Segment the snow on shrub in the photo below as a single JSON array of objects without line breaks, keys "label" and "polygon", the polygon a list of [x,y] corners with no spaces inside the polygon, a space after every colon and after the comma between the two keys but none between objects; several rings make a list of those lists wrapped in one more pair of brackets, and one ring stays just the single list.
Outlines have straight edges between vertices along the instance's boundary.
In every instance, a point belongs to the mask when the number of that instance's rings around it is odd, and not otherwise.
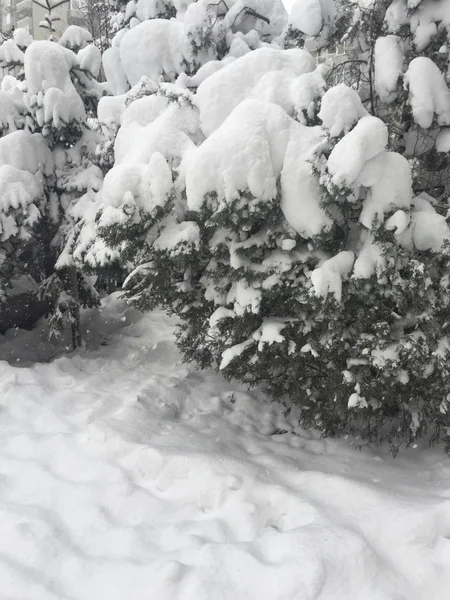
[{"label": "snow on shrub", "polygon": [[[405,23],[418,35],[408,18],[386,2],[377,13],[371,3],[343,3],[340,13],[330,10],[328,3],[298,2],[283,35],[262,41],[267,2],[251,3],[256,30],[250,32],[240,20],[228,29],[224,24],[239,2],[225,4],[223,14],[215,7],[212,30],[207,3],[165,3],[166,17],[141,4],[127,9],[115,42],[131,90],[117,85],[121,95],[101,101],[100,114],[111,143],[113,164],[95,201],[99,209],[80,234],[89,263],[103,268],[116,264],[129,274],[123,286],[131,303],[144,310],[160,305],[180,317],[178,344],[185,357],[203,367],[212,365],[250,385],[265,385],[275,397],[301,405],[301,423],[317,427],[325,434],[353,433],[371,441],[389,440],[394,451],[423,435],[448,439],[449,347],[447,338],[449,237],[446,205],[419,189],[430,169],[424,157],[409,149],[424,127],[437,127],[429,144],[445,148],[446,86],[437,63],[407,53],[421,52],[402,36]],[[297,32],[316,36],[320,44],[340,41],[346,33],[351,62],[360,75],[350,87],[335,79],[346,66],[317,67],[305,49],[281,49],[295,42]],[[140,32],[159,30],[176,28],[192,45],[167,48],[167,38],[146,55]],[[188,48],[185,58],[172,54]],[[356,55],[357,39],[364,42]],[[138,46],[143,53],[133,61]]]}]

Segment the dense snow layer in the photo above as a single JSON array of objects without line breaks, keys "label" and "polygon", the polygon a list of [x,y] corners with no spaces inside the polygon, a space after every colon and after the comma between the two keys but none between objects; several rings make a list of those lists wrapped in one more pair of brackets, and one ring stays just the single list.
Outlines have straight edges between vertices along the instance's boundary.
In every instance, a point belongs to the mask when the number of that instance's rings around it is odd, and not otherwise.
[{"label": "dense snow layer", "polygon": [[239,192],[249,190],[254,197],[261,201],[269,200],[276,196],[277,180],[282,168],[287,143],[290,133],[290,129],[294,122],[281,108],[271,103],[254,100],[244,100],[231,114],[222,125],[188,156],[186,183],[186,188],[189,207],[195,210],[200,209],[207,193],[217,192],[220,207],[222,198],[227,204],[239,197]]},{"label": "dense snow layer", "polygon": [[436,150],[439,152],[443,152],[445,153],[450,152],[450,128],[444,128],[438,133],[436,140]]},{"label": "dense snow layer", "polygon": [[6,75],[1,79],[0,98],[0,128],[3,134],[11,132],[16,130],[18,124],[22,121],[25,110],[24,95],[19,81],[10,75]]},{"label": "dense snow layer", "polygon": [[[315,62],[313,58],[307,51],[298,49],[288,50],[279,50],[272,48],[260,48],[241,57],[230,63],[207,78],[198,88],[195,100],[200,110],[201,126],[204,133],[207,137],[221,125],[239,103],[251,95],[256,87],[267,74],[274,72],[282,72],[283,76],[294,78],[314,70]],[[275,80],[272,84],[278,84]]]},{"label": "dense snow layer", "polygon": [[188,43],[185,36],[183,23],[175,20],[159,19],[155,19],[142,22],[124,35],[120,44],[120,59],[125,74],[131,86],[137,84],[142,76],[145,76],[158,81],[161,75],[174,78],[184,71],[183,61],[188,57]]},{"label": "dense snow layer", "polygon": [[407,451],[394,461],[383,450],[355,450],[355,442],[324,440],[295,426],[295,416],[283,417],[281,407],[262,403],[260,393],[252,394],[210,372],[197,373],[182,364],[174,348],[172,325],[161,312],[142,317],[111,298],[104,304],[101,316],[85,315],[84,326],[90,350],[34,365],[25,361],[34,356],[49,357],[56,349],[36,332],[10,332],[0,339],[0,355],[13,363],[0,362],[0,478],[0,576],[2,597],[24,600],[147,600],[400,600],[445,600],[450,588],[450,467],[441,449]]},{"label": "dense snow layer", "polygon": [[426,129],[430,128],[433,122],[434,114],[439,125],[450,125],[450,91],[447,86],[444,76],[436,65],[430,58],[424,57],[419,57],[412,60],[405,75],[405,81],[409,87],[410,103],[415,122],[421,127]]},{"label": "dense snow layer", "polygon": [[55,43],[48,41],[36,41],[27,48],[24,61],[25,75],[32,104],[36,103],[39,107],[36,111],[36,117],[40,126],[51,122],[55,127],[59,127],[61,120],[66,124],[73,120],[82,122],[85,118],[85,111],[83,102],[73,84],[70,75],[70,69],[78,65],[77,57],[73,52]]},{"label": "dense snow layer", "polygon": [[13,32],[13,40],[19,47],[26,48],[33,42],[33,38],[27,30],[22,28],[16,28]]},{"label": "dense snow layer", "polygon": [[[115,165],[106,175],[101,196],[105,207],[100,222],[101,226],[126,221],[134,207],[149,214],[157,207],[165,206],[172,188],[172,169],[177,169],[186,152],[194,148],[194,143],[188,135],[198,127],[198,118],[188,101],[190,93],[174,86],[168,88],[172,94],[179,93],[180,103],[171,100],[162,92],[168,89],[166,84],[159,85],[149,82],[158,93],[141,97],[130,104],[120,116],[121,125],[114,144]],[[114,103],[109,102],[102,107],[103,118],[115,113],[116,107]],[[119,108],[124,106],[119,102]]]},{"label": "dense snow layer", "polygon": [[59,44],[65,47],[76,51],[85,48],[89,44],[93,42],[92,34],[88,31],[80,26],[74,25],[69,25],[64,31],[59,40]]},{"label": "dense snow layer", "polygon": [[[186,191],[189,208],[199,210],[205,202],[215,203],[215,208],[219,210],[240,198],[242,192],[249,192],[255,199],[255,204],[275,199],[278,192],[278,180],[281,184],[281,206],[288,223],[299,233],[307,237],[318,234],[332,223],[320,206],[321,196],[317,178],[313,173],[311,163],[314,150],[323,142],[323,134],[319,128],[308,128],[290,118],[282,108],[272,103],[249,99],[240,103],[222,125],[198,147],[188,154],[183,166],[186,173]],[[212,192],[215,196],[207,198]]]},{"label": "dense snow layer", "polygon": [[0,165],[10,165],[18,169],[30,172],[36,174],[40,172],[49,175],[53,166],[53,161],[51,153],[47,145],[40,134],[32,134],[24,130],[20,130],[12,133],[0,139]]},{"label": "dense snow layer", "polygon": [[369,189],[363,207],[360,218],[361,223],[370,229],[375,219],[380,224],[384,219],[384,215],[392,210],[402,208],[409,209],[412,198],[412,187],[411,168],[406,158],[396,152],[383,152],[366,162],[358,177],[358,182]]},{"label": "dense snow layer", "polygon": [[320,32],[323,23],[321,5],[319,0],[296,0],[292,5],[289,15],[289,24],[292,28],[297,29],[302,32],[311,37],[316,36]]},{"label": "dense snow layer", "polygon": [[19,65],[23,64],[24,59],[24,55],[14,40],[15,39],[9,39],[0,44],[0,63],[7,65]]},{"label": "dense snow layer", "polygon": [[411,15],[411,29],[414,35],[414,42],[418,50],[421,51],[435,38],[437,34],[445,28],[450,29],[450,4],[444,0],[423,0],[420,2],[415,1],[413,6],[410,0],[408,3],[409,7],[416,9]]},{"label": "dense snow layer", "polygon": [[340,302],[342,298],[342,281],[349,276],[353,266],[355,257],[352,251],[342,251],[333,257],[325,261],[316,269],[311,273],[311,279],[315,294],[321,297],[325,297],[329,294],[333,294],[336,300]]},{"label": "dense snow layer", "polygon": [[95,77],[97,77],[99,73],[101,67],[102,61],[101,51],[97,47],[91,44],[83,48],[78,51],[77,55],[79,62],[80,68],[89,72]]},{"label": "dense snow layer", "polygon": [[400,39],[394,35],[387,35],[389,36],[377,38],[374,51],[375,65],[375,89],[381,100],[385,102],[392,101],[395,97],[395,93],[398,80],[403,71],[404,61],[404,57],[400,47]]},{"label": "dense snow layer", "polygon": [[394,34],[398,32],[403,25],[407,25],[410,20],[408,13],[408,8],[406,0],[394,0],[387,8],[385,16],[385,20],[389,32]]},{"label": "dense snow layer", "polygon": [[339,84],[327,90],[322,99],[321,106],[318,116],[321,120],[324,127],[328,129],[331,137],[337,137],[348,132],[358,121],[362,117],[368,115],[357,92],[344,84]]},{"label": "dense snow layer", "polygon": [[358,122],[354,128],[336,144],[331,153],[328,160],[328,167],[329,171],[333,177],[333,183],[337,185],[350,185],[354,183],[366,162],[383,152],[388,142],[388,130],[386,125],[381,120],[376,117],[370,116],[364,116]]},{"label": "dense snow layer", "polygon": [[121,94],[125,94],[129,88],[129,84],[122,65],[120,57],[120,51],[118,47],[114,46],[106,49],[102,56],[102,63],[105,73],[105,74],[111,93],[115,95]]}]

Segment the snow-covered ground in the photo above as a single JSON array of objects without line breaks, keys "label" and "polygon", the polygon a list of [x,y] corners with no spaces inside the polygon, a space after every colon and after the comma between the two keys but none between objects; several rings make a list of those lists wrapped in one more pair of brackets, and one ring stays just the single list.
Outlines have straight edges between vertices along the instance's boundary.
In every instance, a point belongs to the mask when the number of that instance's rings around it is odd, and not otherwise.
[{"label": "snow-covered ground", "polygon": [[181,363],[173,342],[173,324],[160,312],[141,317],[114,297],[105,302],[101,315],[85,314],[89,349],[35,365],[28,361],[36,354],[47,359],[58,350],[35,332],[10,332],[0,339],[0,462],[0,599],[5,600],[443,600],[450,598],[450,462],[440,450],[411,449],[393,461],[385,450],[358,449],[349,441],[322,440],[312,433],[296,429],[293,417],[285,418],[280,407],[263,404],[257,393],[251,394],[211,372],[199,373]]}]

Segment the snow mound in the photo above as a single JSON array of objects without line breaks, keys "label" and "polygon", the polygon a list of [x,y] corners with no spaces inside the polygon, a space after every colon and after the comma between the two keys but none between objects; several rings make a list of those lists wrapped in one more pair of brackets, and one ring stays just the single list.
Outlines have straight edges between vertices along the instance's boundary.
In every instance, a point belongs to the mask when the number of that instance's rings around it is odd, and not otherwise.
[{"label": "snow mound", "polygon": [[[221,125],[239,103],[251,95],[252,91],[264,76],[272,72],[282,72],[284,77],[299,76],[314,70],[315,62],[312,56],[305,50],[279,50],[272,48],[260,48],[235,60],[211,75],[199,85],[195,100],[200,110],[201,128],[207,137]],[[271,88],[270,94],[275,95],[276,89]],[[275,76],[274,85],[278,82]]]},{"label": "snow mound", "polygon": [[277,178],[281,172],[292,121],[283,109],[272,104],[255,100],[245,100],[234,110],[224,123],[195,150],[188,157],[186,169],[186,189],[189,208],[196,210],[200,209],[207,193],[216,192],[220,201],[231,202],[239,197],[239,191],[249,190],[252,195],[262,201],[276,197]]},{"label": "snow mound", "polygon": [[348,277],[353,267],[355,258],[353,252],[349,251],[342,251],[335,256],[325,261],[316,269],[311,273],[311,279],[315,294],[320,297],[327,297],[329,293],[333,295],[338,303],[342,298],[342,280]]},{"label": "snow mound", "polygon": [[320,129],[306,127],[290,118],[282,108],[272,103],[249,99],[242,101],[221,126],[198,147],[187,155],[183,167],[186,177],[186,190],[188,205],[192,210],[200,210],[204,203],[212,203],[216,211],[235,201],[247,202],[241,198],[242,192],[250,192],[256,203],[274,200],[278,193],[278,179],[281,184],[281,206],[287,220],[294,229],[306,237],[315,236],[332,223],[320,207],[320,188],[310,163],[315,148],[323,142],[323,134]]},{"label": "snow mound", "polygon": [[290,11],[289,18],[289,24],[292,28],[297,29],[302,32],[311,37],[313,37],[319,34],[322,28],[323,20],[320,0],[295,0]]},{"label": "snow mound", "polygon": [[24,130],[20,130],[12,133],[5,137],[0,138],[0,165],[10,165],[20,170],[27,171],[34,174],[41,172],[47,175],[50,175],[53,165],[52,156],[46,144],[40,134],[32,134]]},{"label": "snow mound", "polygon": [[19,82],[12,76],[8,75],[3,77],[1,82],[0,97],[0,129],[3,134],[15,131],[23,121],[23,117],[26,110],[22,91]]},{"label": "snow mound", "polygon": [[411,169],[407,159],[398,153],[390,152],[382,152],[366,162],[359,174],[357,182],[369,189],[360,216],[360,222],[370,229],[375,221],[379,224],[383,222],[385,214],[396,209],[409,209],[412,198],[412,186]]},{"label": "snow mound", "polygon": [[436,151],[445,153],[450,152],[450,128],[443,128],[439,133],[436,139]]},{"label": "snow mound", "polygon": [[200,230],[198,226],[195,222],[186,221],[179,223],[170,223],[166,225],[162,234],[155,240],[154,249],[168,251],[172,257],[182,254],[186,251],[190,252],[193,248],[198,250],[200,242]]},{"label": "snow mound", "polygon": [[[141,316],[112,298],[105,301],[99,316],[85,314],[83,326],[94,349],[23,368],[0,361],[0,471],[3,483],[0,489],[0,574],[4,596],[37,600],[110,598],[173,600],[202,599],[321,600],[380,599],[444,600],[450,585],[450,469],[438,450],[410,450],[394,461],[388,455],[365,448],[358,452],[348,441],[324,440],[295,426],[295,415],[283,417],[283,408],[226,381],[212,372],[195,373],[182,364],[173,344],[173,325],[162,312]],[[0,338],[0,356],[16,357],[31,347],[44,347],[36,332],[12,332]],[[263,335],[267,343],[283,334],[276,323],[266,323]]]},{"label": "snow mound", "polygon": [[124,94],[128,91],[129,87],[128,81],[121,62],[119,47],[113,46],[107,49],[106,49],[102,56],[102,64],[104,69],[107,82],[110,89],[111,93],[115,95]]},{"label": "snow mound", "polygon": [[90,44],[84,48],[80,49],[77,54],[79,62],[80,68],[89,72],[95,77],[97,77],[99,73],[101,66],[102,62],[101,53],[99,49],[92,44]]},{"label": "snow mound", "polygon": [[[141,211],[150,214],[158,207],[163,207],[168,201],[173,185],[172,170],[177,169],[186,154],[195,147],[190,135],[198,126],[198,118],[190,100],[190,94],[186,90],[165,84],[158,85],[147,80],[147,90],[153,89],[155,93],[138,98],[127,107],[120,116],[121,125],[114,144],[115,163],[113,168],[106,174],[102,194],[104,209],[99,222],[100,226],[109,226],[115,223],[124,223],[132,212]],[[177,94],[178,101],[174,101],[170,94]]]},{"label": "snow mound", "polygon": [[419,57],[412,60],[405,75],[405,82],[409,87],[409,99],[415,122],[422,128],[427,129],[431,127],[435,114],[438,125],[450,125],[450,91],[448,88],[443,75],[435,63],[430,59],[426,57]]},{"label": "snow mound", "polygon": [[375,89],[382,102],[387,102],[392,101],[395,97],[395,93],[399,78],[403,72],[404,62],[404,57],[400,47],[400,39],[394,35],[387,35],[389,36],[377,38],[374,51],[375,67]]},{"label": "snow mound", "polygon": [[281,177],[281,208],[288,223],[296,232],[305,238],[309,238],[319,234],[331,227],[332,221],[320,206],[321,202],[321,193],[318,178],[314,175],[311,162],[314,156],[314,152],[323,142],[323,131],[319,128],[307,128],[300,125],[294,125],[286,150]]},{"label": "snow mound", "polygon": [[279,71],[272,71],[264,75],[250,92],[247,97],[271,102],[280,106],[291,116],[305,125],[309,119],[314,119],[315,113],[316,105],[325,92],[326,87],[326,83],[320,70],[316,69],[315,71],[301,75],[297,77],[291,72]]},{"label": "snow mound", "polygon": [[183,62],[189,58],[188,45],[185,35],[183,23],[175,20],[153,19],[141,23],[125,34],[122,39],[119,48],[120,59],[123,71],[131,86],[137,84],[142,76],[158,81],[163,74],[175,80],[177,76],[185,70]]},{"label": "snow mound", "polygon": [[344,84],[339,84],[326,91],[321,102],[321,108],[318,116],[321,120],[325,128],[328,129],[331,137],[337,137],[348,132],[361,117],[368,115],[357,92]]},{"label": "snow mound", "polygon": [[24,61],[24,54],[13,39],[9,39],[0,44],[0,64],[5,66],[14,65],[22,65]]},{"label": "snow mound", "polygon": [[85,111],[83,103],[70,78],[70,69],[78,65],[76,55],[69,50],[53,42],[47,41],[39,41],[33,43],[26,49],[24,63],[25,75],[32,104],[36,103],[39,107],[36,112],[36,117],[40,126],[49,123],[53,123],[55,127],[59,126],[60,120],[67,124],[71,121],[83,121],[85,117]]},{"label": "snow mound", "polygon": [[28,171],[20,170],[10,165],[0,165],[0,241],[4,242],[10,238],[16,236],[26,239],[28,235],[25,228],[18,224],[13,211],[17,211],[20,223],[20,217],[22,214],[23,225],[32,226],[41,216],[37,207],[32,204],[43,195],[43,183],[42,178],[38,175],[34,175]]},{"label": "snow mound", "polygon": [[92,34],[85,29],[79,26],[73,25],[69,25],[64,31],[59,40],[59,44],[71,50],[77,51],[86,47],[93,42]]},{"label": "snow mound", "polygon": [[[411,21],[411,29],[414,35],[414,42],[416,47],[419,52],[423,51],[442,29],[450,30],[450,9],[448,3],[437,0],[423,0],[420,2],[414,2],[414,6],[409,7],[414,9],[410,17]],[[407,5],[411,5],[411,1]]]},{"label": "snow mound", "polygon": [[15,28],[13,34],[13,39],[17,46],[21,48],[26,48],[33,42],[33,38],[27,30],[22,28]]},{"label": "snow mound", "polygon": [[0,138],[0,241],[4,242],[13,237],[24,239],[29,238],[32,228],[41,216],[38,202],[44,198],[43,174],[49,175],[53,166],[51,153],[40,134],[34,134],[21,130]]},{"label": "snow mound", "polygon": [[383,152],[388,142],[388,131],[387,127],[381,120],[376,117],[370,116],[363,116],[352,130],[339,141],[333,149],[328,160],[328,169],[332,176],[333,183],[337,185],[351,185],[357,178],[366,162]]}]

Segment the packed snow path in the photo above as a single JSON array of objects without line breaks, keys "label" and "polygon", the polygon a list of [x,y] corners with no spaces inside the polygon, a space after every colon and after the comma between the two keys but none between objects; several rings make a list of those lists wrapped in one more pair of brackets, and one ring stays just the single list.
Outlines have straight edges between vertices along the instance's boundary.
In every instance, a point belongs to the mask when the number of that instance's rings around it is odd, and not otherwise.
[{"label": "packed snow path", "polygon": [[[0,600],[445,600],[450,597],[450,462],[440,450],[412,450],[394,461],[385,453],[356,449],[347,441],[324,441],[300,430],[284,418],[280,407],[264,406],[255,396],[209,372],[200,374],[181,364],[172,341],[172,325],[161,313],[141,317],[112,298],[105,305],[101,316],[86,319],[91,350],[20,368],[0,361]],[[37,332],[0,337],[0,357],[11,360],[36,352]],[[41,354],[51,347],[41,343]]]}]

